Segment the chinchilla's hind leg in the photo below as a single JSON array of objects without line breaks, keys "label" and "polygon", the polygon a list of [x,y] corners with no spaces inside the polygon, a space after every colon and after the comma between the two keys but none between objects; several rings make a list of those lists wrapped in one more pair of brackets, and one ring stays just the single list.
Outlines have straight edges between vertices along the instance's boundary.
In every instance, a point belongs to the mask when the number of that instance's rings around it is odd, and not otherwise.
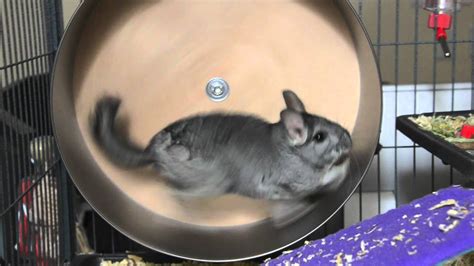
[{"label": "chinchilla's hind leg", "polygon": [[281,228],[290,224],[296,221],[307,213],[310,209],[311,205],[308,201],[300,200],[301,201],[293,200],[285,200],[283,201],[276,201],[272,203],[271,210],[271,218],[273,225],[277,228]]}]

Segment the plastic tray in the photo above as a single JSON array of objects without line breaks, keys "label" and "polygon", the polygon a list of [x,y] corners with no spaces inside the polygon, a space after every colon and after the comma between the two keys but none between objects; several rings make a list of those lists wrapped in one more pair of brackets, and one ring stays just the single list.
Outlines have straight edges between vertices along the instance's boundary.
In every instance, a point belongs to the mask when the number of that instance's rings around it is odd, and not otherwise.
[{"label": "plastic tray", "polygon": [[[474,156],[471,151],[462,149],[453,144],[452,144],[433,134],[420,128],[414,123],[407,118],[412,117],[418,117],[419,115],[405,115],[396,118],[396,128],[413,141],[432,153],[439,158],[445,163],[451,165],[451,166],[469,177],[474,177]],[[428,113],[423,113],[421,115],[430,116],[437,115],[466,116],[474,112],[472,109],[467,111],[446,112]]]}]

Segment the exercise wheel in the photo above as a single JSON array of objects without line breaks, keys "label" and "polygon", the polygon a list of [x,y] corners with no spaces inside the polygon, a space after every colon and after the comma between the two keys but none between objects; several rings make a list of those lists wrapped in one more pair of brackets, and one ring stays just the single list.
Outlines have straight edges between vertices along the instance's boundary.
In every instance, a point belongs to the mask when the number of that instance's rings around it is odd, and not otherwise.
[{"label": "exercise wheel", "polygon": [[[67,29],[57,54],[52,87],[52,113],[55,135],[62,158],[74,183],[94,209],[115,228],[132,239],[154,250],[184,258],[209,261],[232,261],[261,256],[283,248],[313,232],[332,216],[352,194],[367,170],[378,142],[381,119],[381,95],[379,75],[372,48],[362,24],[347,0],[296,1],[166,0],[146,1],[110,0],[83,0]],[[213,111],[228,111],[259,115],[271,122],[276,122],[284,105],[281,92],[288,88],[296,92],[305,103],[309,112],[324,116],[343,125],[351,132],[354,144],[351,159],[351,173],[337,192],[321,198],[310,213],[282,228],[274,228],[268,216],[268,202],[231,195],[182,203],[176,202],[160,178],[147,169],[132,171],[118,169],[102,155],[89,134],[88,118],[98,98],[106,93],[120,96],[124,100],[118,116],[128,121],[124,127],[133,140],[144,147],[153,135],[171,122],[192,114]]]}]

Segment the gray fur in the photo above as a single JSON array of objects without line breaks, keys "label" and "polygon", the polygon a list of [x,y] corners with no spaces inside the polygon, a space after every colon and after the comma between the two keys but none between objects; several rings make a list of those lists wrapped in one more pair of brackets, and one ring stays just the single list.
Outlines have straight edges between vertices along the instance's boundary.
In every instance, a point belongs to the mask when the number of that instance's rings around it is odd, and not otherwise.
[{"label": "gray fur", "polygon": [[[177,192],[180,196],[190,196],[194,197],[211,196],[233,193],[254,198],[270,200],[289,206],[294,204],[301,206],[307,197],[323,191],[333,185],[341,183],[347,172],[348,157],[352,144],[349,133],[341,126],[322,117],[306,113],[304,106],[300,99],[292,91],[284,91],[283,95],[287,108],[281,112],[281,122],[271,124],[259,118],[245,115],[214,113],[189,117],[172,123],[154,136],[144,150],[128,141],[117,132],[114,121],[120,100],[112,97],[105,97],[98,102],[91,122],[94,138],[111,160],[121,166],[132,168],[152,164]],[[280,206],[273,210],[287,216],[286,211],[282,212]]]}]

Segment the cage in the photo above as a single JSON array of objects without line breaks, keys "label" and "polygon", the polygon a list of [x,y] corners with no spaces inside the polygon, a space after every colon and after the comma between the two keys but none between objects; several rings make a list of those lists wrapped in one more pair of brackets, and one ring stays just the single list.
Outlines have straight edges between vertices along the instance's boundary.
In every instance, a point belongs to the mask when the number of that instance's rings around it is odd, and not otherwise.
[{"label": "cage", "polygon": [[[70,181],[55,147],[50,116],[50,78],[55,56],[65,26],[79,0],[30,0],[26,1],[0,0],[1,11],[0,24],[1,33],[0,78],[2,88],[0,92],[0,175],[0,233],[0,262],[6,265],[57,265],[67,263],[90,265],[100,257],[118,260],[130,252],[161,262],[177,262],[181,260],[151,250],[131,240],[116,230],[91,209]],[[426,1],[351,0],[370,35],[377,57],[383,81],[383,116],[379,148],[363,181],[344,207],[307,239],[318,239],[362,220],[387,211],[441,188],[454,184],[466,184],[474,175],[459,171],[438,154],[415,142],[397,129],[397,118],[406,115],[473,110],[474,103],[474,27],[472,20],[474,5],[469,1],[458,1],[452,13],[452,27],[448,29],[445,44],[449,47],[451,56],[447,57],[434,32],[427,25],[430,10],[423,9]]]}]

